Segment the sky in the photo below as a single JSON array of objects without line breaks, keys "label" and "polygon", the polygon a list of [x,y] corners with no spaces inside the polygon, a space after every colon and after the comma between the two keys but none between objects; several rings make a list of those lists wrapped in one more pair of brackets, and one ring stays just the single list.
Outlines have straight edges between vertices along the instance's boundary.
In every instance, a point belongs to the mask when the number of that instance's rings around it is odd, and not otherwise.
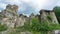
[{"label": "sky", "polygon": [[22,14],[29,15],[32,13],[37,14],[39,14],[39,11],[42,9],[51,10],[56,6],[60,6],[60,0],[0,0],[0,11],[5,9],[6,7],[6,5],[11,4],[11,5],[15,4],[19,7],[18,10],[18,14]]}]

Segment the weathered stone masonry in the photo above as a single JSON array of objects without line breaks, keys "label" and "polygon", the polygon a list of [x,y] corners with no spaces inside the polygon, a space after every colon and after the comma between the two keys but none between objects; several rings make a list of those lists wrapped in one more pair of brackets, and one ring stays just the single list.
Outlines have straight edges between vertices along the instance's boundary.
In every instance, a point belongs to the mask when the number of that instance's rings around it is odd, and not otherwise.
[{"label": "weathered stone masonry", "polygon": [[58,23],[57,19],[53,10],[41,10],[40,13],[40,19],[39,17],[41,23],[44,19],[45,20],[50,23],[51,22],[55,24],[55,23],[58,24]]}]

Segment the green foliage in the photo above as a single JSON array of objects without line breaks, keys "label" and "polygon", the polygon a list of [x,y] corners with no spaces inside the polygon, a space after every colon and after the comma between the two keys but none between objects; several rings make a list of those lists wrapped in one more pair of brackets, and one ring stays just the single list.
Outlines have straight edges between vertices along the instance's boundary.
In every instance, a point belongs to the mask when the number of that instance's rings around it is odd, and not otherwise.
[{"label": "green foliage", "polygon": [[17,31],[39,31],[39,29],[40,25],[39,27],[40,23],[38,23],[38,19],[37,18],[33,18],[32,20],[32,24],[30,25],[31,24],[27,21],[24,25],[25,26],[20,27],[22,26],[17,27]]},{"label": "green foliage", "polygon": [[59,6],[55,6],[57,7],[53,7],[55,8],[53,9],[55,12],[57,18],[60,24],[60,7]]},{"label": "green foliage", "polygon": [[33,18],[32,21],[31,29],[34,31],[39,31],[40,27],[40,24],[37,18]]},{"label": "green foliage", "polygon": [[31,31],[31,27],[29,22],[27,22],[29,21],[25,22],[24,26],[22,26],[16,27],[16,31],[20,32],[21,31]]},{"label": "green foliage", "polygon": [[55,24],[51,24],[50,26],[49,24],[49,29],[50,31],[55,30],[60,30],[60,25]]},{"label": "green foliage", "polygon": [[7,26],[5,24],[3,25],[0,24],[0,31],[2,31],[7,30]]},{"label": "green foliage", "polygon": [[49,16],[48,14],[47,19],[50,21],[52,21],[50,14]]},{"label": "green foliage", "polygon": [[26,22],[23,27],[24,27],[25,31],[28,30],[26,31],[31,31],[31,28],[30,23]]},{"label": "green foliage", "polygon": [[40,25],[40,31],[48,31],[49,26],[48,25],[46,22],[41,24]]},{"label": "green foliage", "polygon": [[[56,30],[60,30],[60,25],[51,23],[52,24],[49,23],[45,20],[44,19],[42,23],[39,23],[37,19],[35,18],[33,18],[32,23],[34,24],[30,25],[33,27],[31,27],[32,31],[41,32],[43,34],[45,34],[49,31]],[[36,20],[35,21],[35,19],[36,19]]]},{"label": "green foliage", "polygon": [[40,32],[32,31],[32,34],[43,34]]},{"label": "green foliage", "polygon": [[38,18],[32,18],[32,23],[38,23],[38,21],[39,23]]},{"label": "green foliage", "polygon": [[29,31],[34,33],[32,34],[37,34],[35,33],[33,32],[40,32],[38,34],[40,33],[43,34],[47,34],[48,31],[56,30],[60,30],[60,25],[54,24],[53,23],[49,24],[46,20],[43,20],[42,23],[39,23],[38,19],[37,18],[33,18],[32,20],[32,24],[31,26],[28,22],[28,20],[23,27],[18,27],[17,30],[18,32],[23,31]]}]

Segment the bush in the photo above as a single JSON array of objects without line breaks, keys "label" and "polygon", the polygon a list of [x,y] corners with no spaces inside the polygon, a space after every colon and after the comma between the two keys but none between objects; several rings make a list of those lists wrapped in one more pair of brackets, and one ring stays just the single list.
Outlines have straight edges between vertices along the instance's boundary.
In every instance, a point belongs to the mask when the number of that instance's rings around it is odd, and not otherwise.
[{"label": "bush", "polygon": [[59,23],[60,23],[60,6],[57,6],[53,8],[54,11]]},{"label": "bush", "polygon": [[32,22],[31,29],[33,31],[39,31],[40,27],[40,22],[39,24],[38,18],[32,18]]},{"label": "bush", "polygon": [[51,24],[50,26],[49,24],[49,29],[50,31],[55,30],[60,30],[60,25],[55,24]]},{"label": "bush", "polygon": [[37,18],[33,18],[32,21],[32,25],[30,25],[27,21],[23,27],[19,27],[18,30],[19,31],[28,31],[32,32],[30,31],[37,32],[41,32],[43,34],[47,34],[48,31],[56,30],[60,30],[60,25],[51,23],[52,24],[49,23],[45,20],[41,21],[43,22],[41,23],[40,24]]},{"label": "bush", "polygon": [[0,31],[4,31],[7,30],[7,26],[5,24],[3,25],[0,24]]}]

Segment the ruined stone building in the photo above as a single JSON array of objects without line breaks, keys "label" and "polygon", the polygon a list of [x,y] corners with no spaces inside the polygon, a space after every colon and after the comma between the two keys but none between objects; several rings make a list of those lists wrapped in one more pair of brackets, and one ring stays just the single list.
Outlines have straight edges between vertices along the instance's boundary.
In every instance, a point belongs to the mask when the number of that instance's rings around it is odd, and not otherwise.
[{"label": "ruined stone building", "polygon": [[1,17],[0,15],[1,20],[0,18],[1,22],[0,20],[1,24],[8,24],[6,25],[10,28],[11,26],[13,28],[17,26],[23,26],[25,21],[25,16],[23,15],[18,16],[17,12],[18,10],[18,6],[16,5],[11,5],[9,4],[5,7],[7,8],[1,11],[3,12],[0,12]]},{"label": "ruined stone building", "polygon": [[8,4],[6,7],[6,9],[5,9],[0,12],[0,23],[3,24],[8,24],[6,25],[10,28],[11,26],[13,28],[19,26],[23,26],[26,21],[29,21],[27,22],[32,23],[32,16],[35,16],[31,14],[30,17],[28,17],[22,14],[18,15],[17,13],[18,9],[18,6],[16,5],[12,5]]},{"label": "ruined stone building", "polygon": [[18,9],[18,6],[14,5],[12,5],[8,4],[6,7],[6,9],[2,10],[2,12],[1,13],[3,18],[2,19],[2,24],[7,24],[7,26],[14,27],[15,24],[18,17],[17,13]]},{"label": "ruined stone building", "polygon": [[52,23],[56,24],[54,23],[58,24],[58,23],[57,19],[53,10],[41,10],[40,13],[40,17],[39,15],[40,19],[39,17],[40,21],[40,22],[44,21],[44,20],[48,22],[48,23]]},{"label": "ruined stone building", "polygon": [[28,18],[27,16],[22,14],[18,15],[17,13],[18,9],[18,6],[16,5],[12,5],[8,4],[6,7],[6,9],[2,10],[0,13],[0,23],[3,24],[8,24],[6,25],[10,28],[11,26],[13,28],[19,26],[23,26],[26,21],[31,24],[32,24],[32,19],[34,18],[38,18],[38,16],[41,23],[44,19],[45,20],[48,22],[57,23],[58,25],[58,22],[55,15],[54,11],[48,10],[42,10],[40,11],[40,15],[36,15],[36,16],[32,13]]},{"label": "ruined stone building", "polygon": [[23,26],[26,21],[26,20],[28,17],[22,14],[20,14],[17,20],[17,26]]},{"label": "ruined stone building", "polygon": [[0,13],[0,24],[6,24],[8,27],[9,32],[11,28],[14,29],[16,27],[20,26],[24,26],[25,23],[29,23],[31,26],[32,22],[33,17],[34,18],[38,18],[41,23],[44,21],[46,22],[47,21],[49,23],[58,24],[58,23],[57,19],[53,10],[42,10],[40,11],[40,15],[36,14],[38,15],[34,15],[32,12],[31,14],[28,18],[26,15],[20,14],[19,15],[17,14],[18,8],[18,6],[16,5],[12,5],[8,4],[6,7],[6,9],[2,10]]}]

